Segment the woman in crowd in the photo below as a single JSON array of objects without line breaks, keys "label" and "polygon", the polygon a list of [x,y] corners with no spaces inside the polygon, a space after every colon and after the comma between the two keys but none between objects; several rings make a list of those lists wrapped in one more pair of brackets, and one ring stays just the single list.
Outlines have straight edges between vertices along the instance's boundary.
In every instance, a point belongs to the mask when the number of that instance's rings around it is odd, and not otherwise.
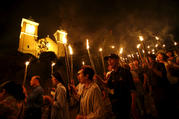
[{"label": "woman in crowd", "polygon": [[53,95],[52,104],[51,115],[51,119],[69,119],[69,114],[68,101],[67,97],[68,99],[67,95],[68,97],[68,92],[65,86],[65,84],[61,76],[58,72],[55,72],[52,76],[52,78],[51,78],[53,86],[55,86],[55,94]]}]

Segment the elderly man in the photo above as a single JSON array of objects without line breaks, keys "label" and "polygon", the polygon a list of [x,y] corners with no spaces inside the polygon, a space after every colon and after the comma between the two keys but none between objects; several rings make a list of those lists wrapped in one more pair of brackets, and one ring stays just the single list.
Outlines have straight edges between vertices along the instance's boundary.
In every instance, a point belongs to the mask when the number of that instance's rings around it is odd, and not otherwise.
[{"label": "elderly man", "polygon": [[84,88],[82,93],[80,97],[80,111],[79,115],[77,115],[76,119],[97,119],[103,118],[103,108],[102,94],[100,89],[97,84],[93,81],[94,71],[90,66],[83,66],[81,71],[79,75],[79,77],[81,81],[82,84],[84,84]]}]

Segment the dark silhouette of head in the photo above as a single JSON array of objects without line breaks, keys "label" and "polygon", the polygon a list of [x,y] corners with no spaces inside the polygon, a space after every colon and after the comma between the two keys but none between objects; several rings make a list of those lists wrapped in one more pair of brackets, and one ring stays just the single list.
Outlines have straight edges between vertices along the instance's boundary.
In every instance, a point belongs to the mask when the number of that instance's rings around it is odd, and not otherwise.
[{"label": "dark silhouette of head", "polygon": [[93,77],[95,73],[94,72],[93,68],[90,66],[86,65],[85,64],[82,68],[84,76],[89,75],[88,78],[88,79],[93,80]]},{"label": "dark silhouette of head", "polygon": [[58,72],[54,72],[52,76],[56,78],[55,79],[64,85],[65,85],[64,80],[62,78],[60,73]]},{"label": "dark silhouette of head", "polygon": [[17,101],[21,101],[25,99],[25,94],[23,93],[23,89],[21,85],[20,84],[16,84],[16,83],[12,81],[8,81],[8,82],[4,84],[1,88],[5,90],[5,93],[14,97]]}]

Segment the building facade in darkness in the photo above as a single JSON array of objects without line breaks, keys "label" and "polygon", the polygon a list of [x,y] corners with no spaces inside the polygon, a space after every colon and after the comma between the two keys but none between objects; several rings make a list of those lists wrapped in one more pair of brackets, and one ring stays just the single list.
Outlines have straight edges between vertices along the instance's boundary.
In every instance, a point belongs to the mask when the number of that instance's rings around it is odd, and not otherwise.
[{"label": "building facade in darkness", "polygon": [[31,54],[38,58],[41,53],[44,52],[54,52],[54,54],[58,57],[56,58],[64,57],[65,53],[65,52],[62,40],[67,37],[67,33],[66,32],[57,30],[55,34],[54,35],[56,39],[56,41],[52,40],[48,35],[46,38],[38,39],[38,29],[39,23],[32,21],[34,20],[24,19],[23,17],[21,24],[21,30],[20,34],[19,43],[18,51],[27,54],[25,53]]}]

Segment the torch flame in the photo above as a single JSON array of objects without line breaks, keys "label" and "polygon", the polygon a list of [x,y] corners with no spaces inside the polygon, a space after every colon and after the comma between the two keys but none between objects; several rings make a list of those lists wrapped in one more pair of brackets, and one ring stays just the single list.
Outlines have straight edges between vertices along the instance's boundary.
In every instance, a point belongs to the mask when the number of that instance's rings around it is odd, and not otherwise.
[{"label": "torch flame", "polygon": [[68,48],[69,48],[70,55],[73,55],[73,51],[71,46],[69,44]]},{"label": "torch flame", "polygon": [[156,44],[155,47],[158,47],[158,44]]},{"label": "torch flame", "polygon": [[88,38],[86,41],[87,49],[89,49],[89,45]]},{"label": "torch flame", "polygon": [[99,50],[101,53],[103,49],[101,48]]},{"label": "torch flame", "polygon": [[132,54],[131,55],[134,59],[134,54]]},{"label": "torch flame", "polygon": [[85,63],[86,62],[82,61],[82,65],[85,65]]},{"label": "torch flame", "polygon": [[141,44],[139,44],[138,43],[137,48],[140,48]]},{"label": "torch flame", "polygon": [[143,36],[139,36],[139,40],[142,41],[144,40]]},{"label": "torch flame", "polygon": [[156,36],[155,39],[158,40],[159,40],[159,37]]},{"label": "torch flame", "polygon": [[116,47],[113,45],[110,47],[113,49]]},{"label": "torch flame", "polygon": [[124,53],[123,52],[123,48],[120,48],[120,54]]},{"label": "torch flame", "polygon": [[28,60],[27,62],[26,60],[25,65],[28,66],[30,62]]},{"label": "torch flame", "polygon": [[177,42],[174,42],[175,47],[177,44]]},{"label": "torch flame", "polygon": [[131,57],[130,53],[128,56],[127,54],[127,57]]},{"label": "torch flame", "polygon": [[52,67],[55,66],[56,63],[53,62],[51,65]]}]

